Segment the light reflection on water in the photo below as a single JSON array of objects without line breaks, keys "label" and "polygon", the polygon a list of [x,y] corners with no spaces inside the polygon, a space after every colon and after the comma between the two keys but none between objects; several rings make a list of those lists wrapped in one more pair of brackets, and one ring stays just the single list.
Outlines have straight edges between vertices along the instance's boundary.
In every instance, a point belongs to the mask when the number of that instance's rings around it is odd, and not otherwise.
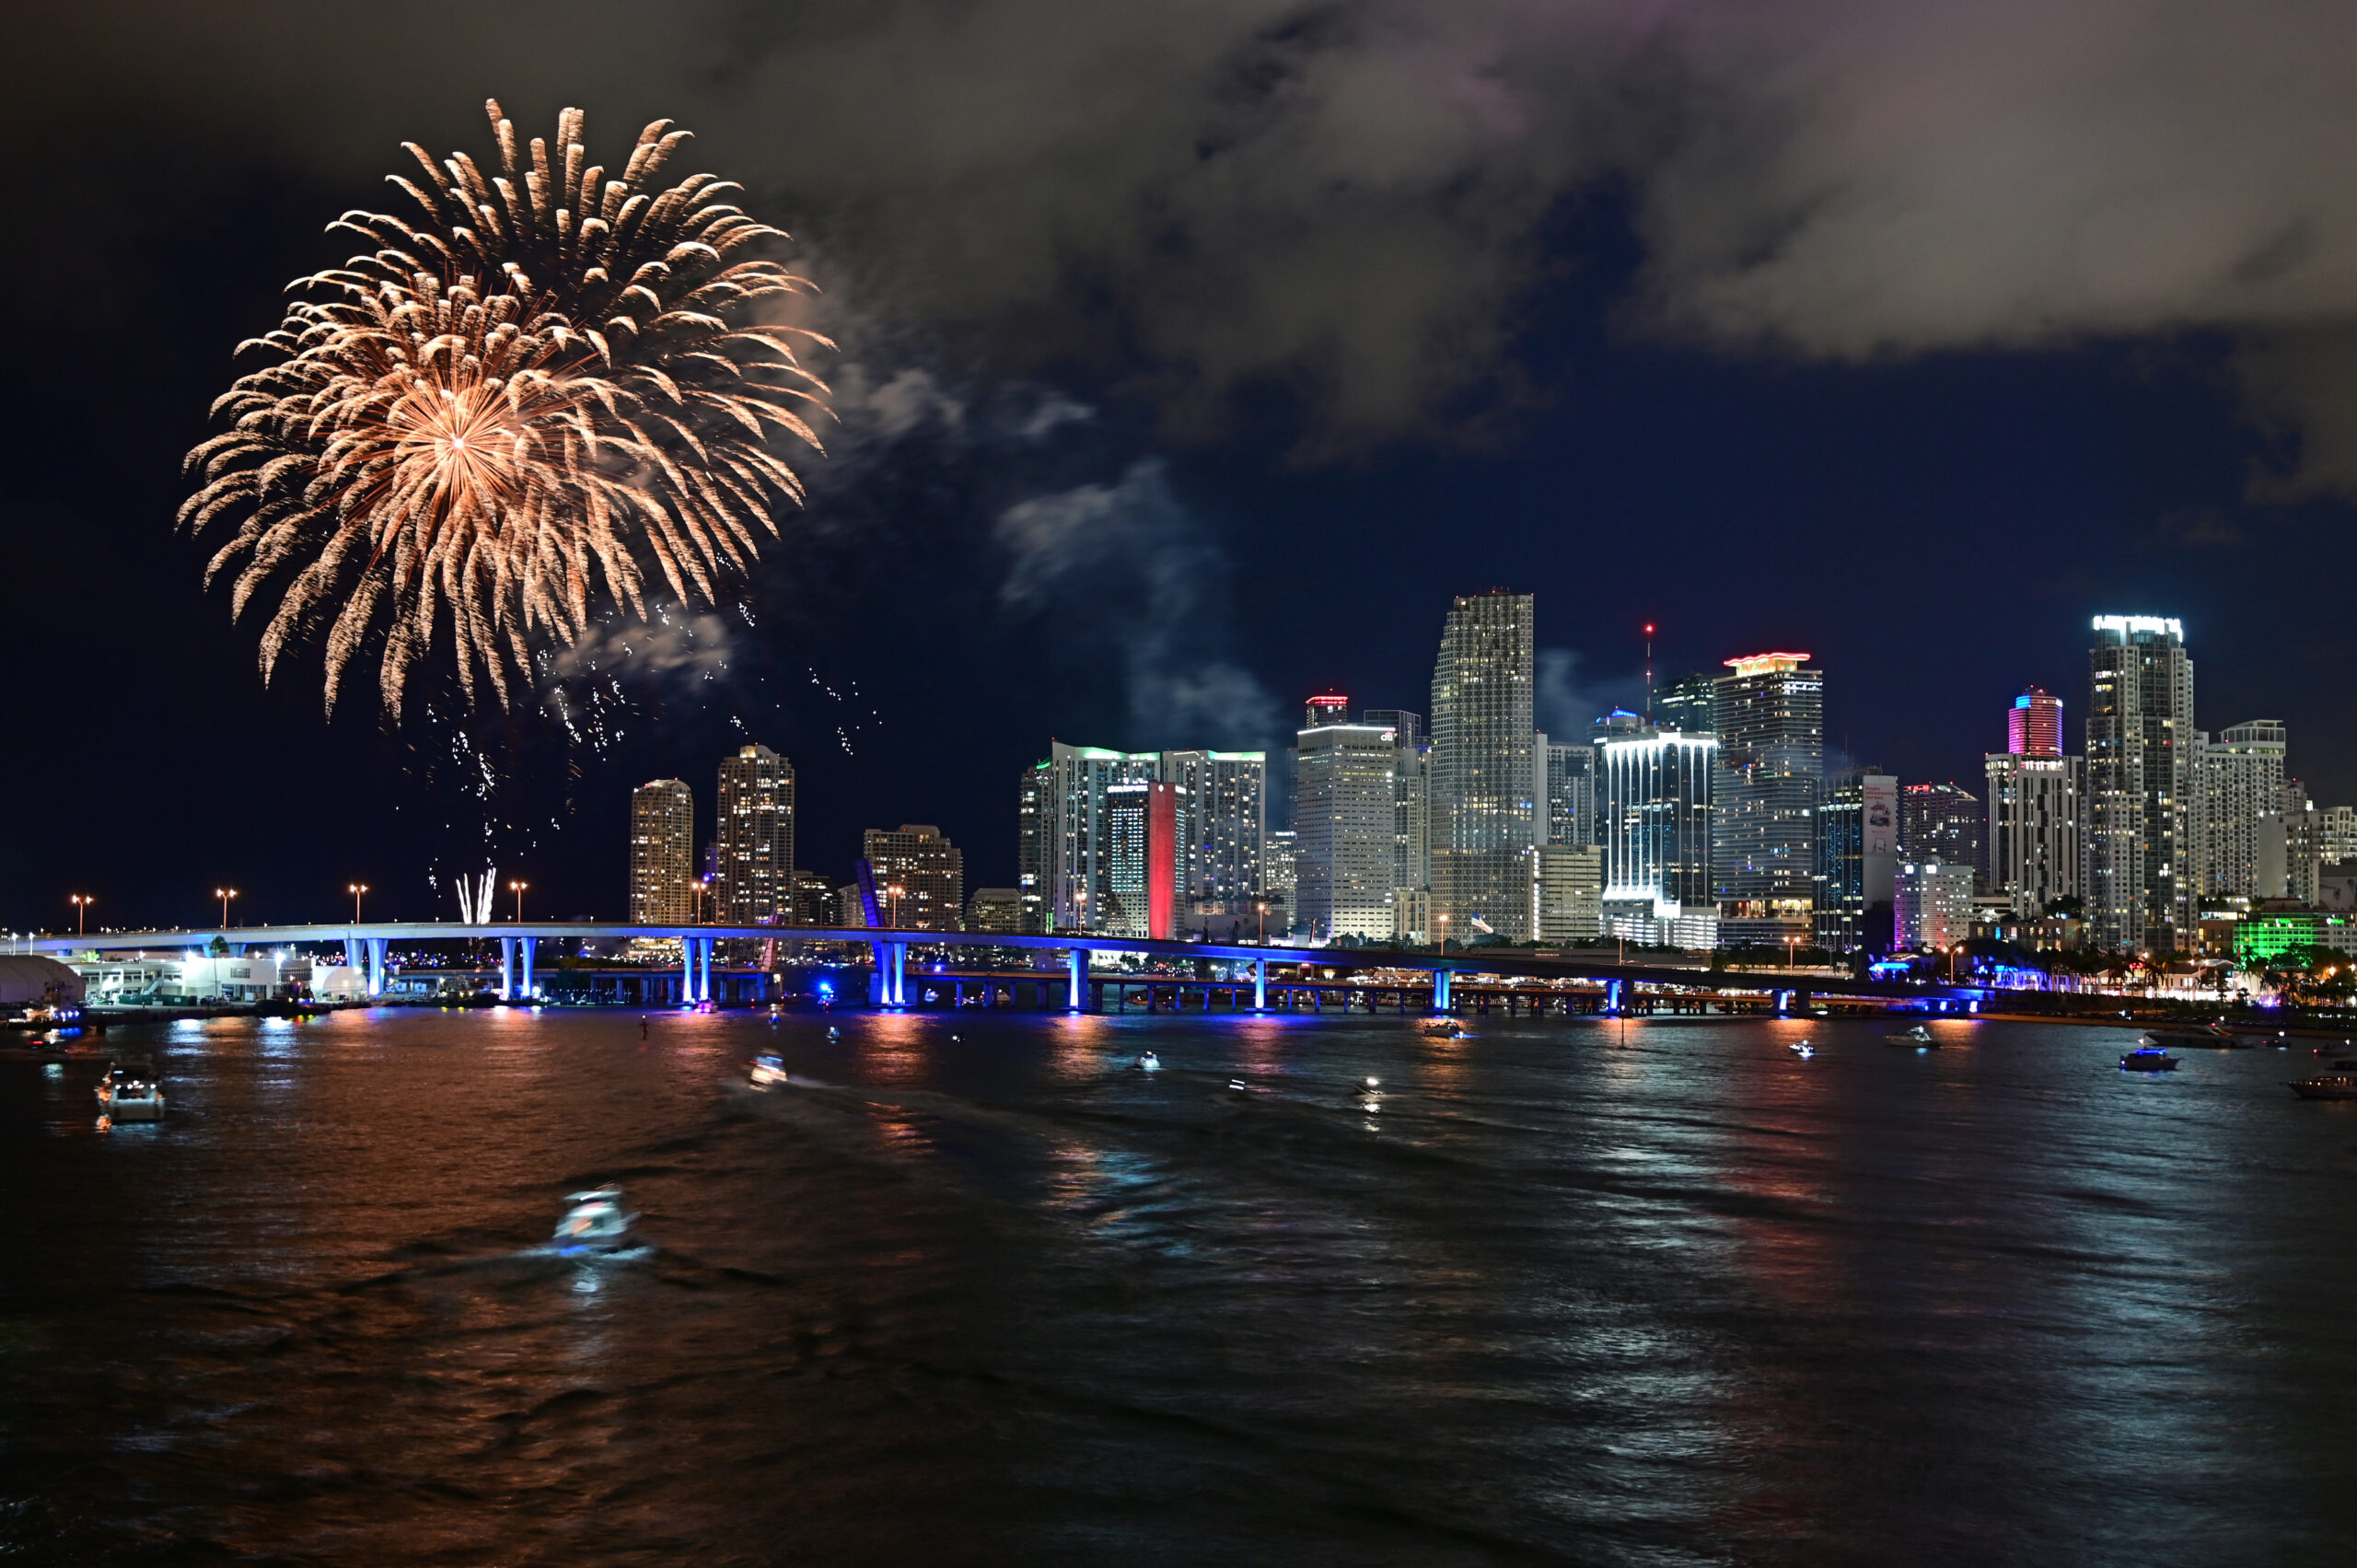
[{"label": "light reflection on water", "polygon": [[[1890,1048],[1868,1020],[1470,1020],[1471,1039],[1425,1037],[1411,1017],[988,1014],[790,1016],[595,1013],[348,1013],[291,1024],[220,1020],[158,1030],[174,1118],[137,1138],[94,1136],[94,1063],[1,1064],[0,1228],[0,1550],[28,1561],[145,1561],[151,1545],[322,1562],[749,1561],[1001,1562],[2204,1562],[2344,1561],[2353,1518],[2340,1458],[2351,1437],[2357,1108],[2293,1101],[2277,1052],[2202,1053],[2165,1082],[2118,1074],[2126,1031],[1942,1021],[1940,1051]],[[544,1247],[565,1191],[610,1179],[627,1185],[644,1247],[585,1264]],[[743,1063],[773,1048],[803,1086],[757,1094]]]}]

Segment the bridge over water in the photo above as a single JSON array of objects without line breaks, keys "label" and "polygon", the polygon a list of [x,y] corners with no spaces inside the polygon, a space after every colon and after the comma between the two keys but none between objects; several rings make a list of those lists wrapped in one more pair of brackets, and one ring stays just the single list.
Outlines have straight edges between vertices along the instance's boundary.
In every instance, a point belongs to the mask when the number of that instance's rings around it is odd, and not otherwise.
[{"label": "bridge over water", "polygon": [[[1608,1010],[1620,1011],[1637,985],[1771,995],[1781,1012],[1806,994],[1933,1005],[1944,1010],[1977,1010],[2003,993],[1970,984],[1897,982],[1781,970],[1719,970],[1564,958],[1502,947],[1456,953],[1161,940],[1079,932],[1035,935],[749,924],[651,924],[598,922],[394,922],[271,926],[208,927],[34,937],[17,947],[56,956],[205,949],[217,938],[230,947],[342,946],[348,964],[366,970],[368,995],[385,994],[390,950],[436,943],[497,941],[501,954],[500,996],[510,1000],[533,994],[537,947],[543,941],[660,939],[681,943],[680,996],[688,1004],[711,1001],[714,944],[722,942],[830,943],[867,947],[873,957],[870,1002],[886,1007],[909,1005],[909,948],[1062,953],[1069,1010],[1086,1009],[1093,954],[1123,954],[1190,963],[1205,960],[1248,966],[1255,1011],[1267,1009],[1270,966],[1306,966],[1353,975],[1376,970],[1430,973],[1433,1011],[1449,1010],[1454,978],[1476,975],[1603,983]],[[1239,976],[1221,984],[1242,987]]]}]

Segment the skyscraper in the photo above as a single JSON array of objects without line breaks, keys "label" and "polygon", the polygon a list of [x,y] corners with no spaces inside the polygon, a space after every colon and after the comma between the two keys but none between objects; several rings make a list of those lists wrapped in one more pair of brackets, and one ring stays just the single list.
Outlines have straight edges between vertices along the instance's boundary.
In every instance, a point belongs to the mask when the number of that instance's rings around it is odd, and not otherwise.
[{"label": "skyscraper", "polygon": [[1534,598],[1500,590],[1455,598],[1445,621],[1432,687],[1432,886],[1436,926],[1460,940],[1484,925],[1514,939],[1527,938],[1530,917],[1528,852],[1536,845],[1533,749]]},{"label": "skyscraper", "polygon": [[2011,755],[2048,759],[2062,756],[2062,702],[2033,685],[2016,698],[2008,714],[2008,751]]},{"label": "skyscraper", "polygon": [[1055,743],[1048,765],[1043,865],[1045,921],[1048,931],[1096,929],[1095,920],[1111,889],[1107,792],[1112,785],[1160,783],[1162,761],[1159,752],[1130,753]]},{"label": "skyscraper", "polygon": [[1988,824],[1987,888],[2008,896],[2016,915],[2042,916],[2059,899],[2081,897],[2084,760],[2077,757],[2043,757],[2010,752],[1985,754]]},{"label": "skyscraper", "polygon": [[695,913],[693,809],[691,791],[683,781],[669,779],[651,782],[633,791],[629,908],[633,923],[673,924],[692,922]]},{"label": "skyscraper", "polygon": [[1109,785],[1105,802],[1106,848],[1105,889],[1091,929],[1117,935],[1167,938],[1175,934],[1190,812],[1180,785],[1157,782]]},{"label": "skyscraper", "polygon": [[1534,935],[1542,941],[1562,943],[1589,940],[1603,935],[1603,851],[1596,845],[1549,844],[1533,851]]},{"label": "skyscraper", "polygon": [[1844,772],[1825,780],[1817,809],[1812,929],[1814,946],[1833,952],[1888,952],[1894,940],[1895,881],[1898,860],[1898,784],[1896,778],[1871,766]]},{"label": "skyscraper", "polygon": [[1042,761],[1023,770],[1018,787],[1017,914],[1016,930],[1025,934],[1040,934],[1050,930],[1048,895],[1049,844],[1052,828],[1051,793],[1052,763]]},{"label": "skyscraper", "polygon": [[1596,749],[1589,745],[1558,743],[1550,739],[1544,748],[1546,770],[1543,797],[1545,811],[1545,844],[1573,847],[1597,844],[1600,839],[1597,808]]},{"label": "skyscraper", "polygon": [[897,830],[867,830],[864,836],[864,854],[873,877],[883,926],[900,929],[954,931],[961,928],[964,907],[963,854],[932,824],[903,824]]},{"label": "skyscraper", "polygon": [[1267,761],[1263,751],[1172,750],[1161,753],[1161,781],[1178,786],[1188,832],[1178,858],[1180,929],[1233,935],[1255,929],[1254,904],[1261,892],[1266,833]]},{"label": "skyscraper", "polygon": [[1704,672],[1694,672],[1663,683],[1651,693],[1651,712],[1643,717],[1658,728],[1690,735],[1714,734],[1717,718],[1716,708],[1719,677]]},{"label": "skyscraper", "polygon": [[732,924],[791,922],[795,862],[795,775],[790,761],[763,745],[748,745],[719,766],[717,841],[719,851],[714,900],[719,920]]},{"label": "skyscraper", "polygon": [[1731,945],[1779,946],[1789,938],[1810,941],[1815,868],[1815,807],[1823,769],[1823,674],[1805,666],[1807,654],[1765,653],[1725,660],[1731,673],[1715,681],[1713,714],[1720,767],[1712,796],[1713,895],[1720,905],[1722,940]]},{"label": "skyscraper", "polygon": [[1398,749],[1395,729],[1328,718],[1334,710],[1311,704],[1308,726],[1297,733],[1294,828],[1298,840],[1296,923],[1313,936],[1388,937],[1392,935]]},{"label": "skyscraper", "polygon": [[1401,926],[1395,908],[1394,932],[1423,932],[1429,905],[1431,834],[1431,755],[1428,738],[1423,735],[1422,715],[1401,709],[1368,709],[1362,712],[1361,723],[1387,728],[1394,734],[1393,860],[1391,878],[1395,905],[1404,892],[1424,894],[1408,924]]},{"label": "skyscraper", "polygon": [[2258,719],[2227,728],[2214,740],[2197,731],[2189,748],[2195,764],[2187,813],[2199,884],[2193,894],[2198,899],[2243,899],[2281,894],[2260,886],[2261,841],[2268,819],[2286,811],[2287,729],[2279,720]]},{"label": "skyscraper", "polygon": [[2168,951],[2191,943],[2193,882],[2187,823],[2191,763],[2187,748],[2194,734],[2194,666],[2184,647],[2181,622],[2172,617],[2102,616],[2094,618],[2086,757],[2085,898],[2094,939],[2106,948]]},{"label": "skyscraper", "polygon": [[1952,783],[1905,785],[1901,798],[1901,850],[1905,858],[1971,867],[1977,878],[1986,878],[1984,847],[1986,815],[1980,800]]},{"label": "skyscraper", "polygon": [[1597,747],[1604,798],[1604,901],[1612,904],[1703,908],[1711,904],[1713,787],[1718,741],[1713,735],[1687,735],[1642,726],[1607,738]]},{"label": "skyscraper", "polygon": [[1897,946],[1902,949],[1933,950],[1963,941],[1968,936],[1972,910],[1973,872],[1969,866],[1928,861],[1905,861],[1898,866],[1895,888]]}]

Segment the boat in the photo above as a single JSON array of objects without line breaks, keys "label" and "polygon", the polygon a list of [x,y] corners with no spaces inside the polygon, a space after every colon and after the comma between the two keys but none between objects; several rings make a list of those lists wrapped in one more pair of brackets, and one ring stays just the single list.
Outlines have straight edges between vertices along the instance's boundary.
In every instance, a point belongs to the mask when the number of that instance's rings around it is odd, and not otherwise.
[{"label": "boat", "polygon": [[750,1087],[764,1088],[775,1086],[787,1086],[790,1082],[790,1077],[780,1056],[764,1052],[755,1058],[750,1070]]},{"label": "boat", "polygon": [[1428,1036],[1448,1039],[1464,1038],[1470,1032],[1452,1017],[1425,1022],[1422,1027],[1422,1032]]},{"label": "boat", "polygon": [[1787,1047],[1798,1057],[1805,1060],[1811,1058],[1815,1053],[1811,1043],[1805,1040]]},{"label": "boat", "polygon": [[2220,1022],[2198,1030],[2145,1030],[2139,1044],[2154,1049],[2254,1049],[2253,1043],[2241,1040]]},{"label": "boat", "polygon": [[1919,1024],[1908,1031],[1885,1036],[1887,1043],[1916,1047],[1920,1049],[1938,1049],[1939,1041],[1932,1035],[1926,1025]]},{"label": "boat", "polygon": [[558,1250],[567,1255],[613,1250],[626,1245],[636,1216],[623,1212],[621,1188],[610,1185],[569,1194],[567,1202],[572,1205],[557,1225],[552,1240]]},{"label": "boat", "polygon": [[151,1062],[144,1057],[119,1062],[99,1084],[96,1095],[102,1116],[115,1123],[160,1121],[163,1118],[167,1105]]},{"label": "boat", "polygon": [[2305,1099],[2331,1100],[2357,1099],[2357,1074],[2332,1074],[2293,1082],[2288,1085],[2297,1096]]},{"label": "boat", "polygon": [[1244,1079],[1231,1077],[1226,1086],[1228,1092],[1240,1096],[1248,1096],[1252,1093],[1251,1087]]},{"label": "boat", "polygon": [[2174,1071],[2178,1065],[2178,1060],[2160,1049],[2145,1046],[2133,1050],[2119,1059],[2119,1068],[2125,1072],[2151,1072]]},{"label": "boat", "polygon": [[1160,1060],[1155,1052],[1148,1051],[1136,1058],[1132,1065],[1137,1070],[1149,1073],[1159,1071],[1161,1066]]}]

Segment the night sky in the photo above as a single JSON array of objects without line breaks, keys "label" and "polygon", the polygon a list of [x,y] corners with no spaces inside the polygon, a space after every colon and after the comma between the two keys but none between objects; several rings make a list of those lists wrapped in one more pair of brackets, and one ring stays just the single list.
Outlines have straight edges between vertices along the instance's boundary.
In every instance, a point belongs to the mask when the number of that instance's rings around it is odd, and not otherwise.
[{"label": "night sky", "polygon": [[[846,877],[862,827],[935,821],[966,850],[969,888],[1012,880],[1015,775],[1049,744],[1278,746],[1314,688],[1422,712],[1447,596],[1498,585],[1538,594],[1541,725],[1569,734],[1637,690],[1648,619],[1665,676],[1768,647],[1809,651],[1828,673],[1828,749],[1916,780],[1979,782],[2012,694],[2032,681],[2063,695],[2077,749],[2090,614],[2159,613],[2185,621],[2203,727],[2278,716],[2319,804],[2357,802],[2357,738],[2346,725],[2357,401],[2357,11],[2328,5],[1057,5],[83,6],[17,29],[6,71],[12,159],[0,588],[14,658],[0,923],[56,927],[83,891],[109,925],[203,922],[225,881],[250,921],[333,919],[357,877],[381,917],[452,917],[449,876],[496,864],[543,916],[621,914],[627,790],[652,776],[684,776],[708,815],[717,757],[748,738],[784,750],[800,770],[802,864]],[[784,540],[726,605],[606,632],[594,661],[625,670],[607,730],[575,740],[543,706],[385,723],[365,700],[323,719],[315,655],[261,685],[254,643],[171,520],[238,341],[276,326],[287,281],[348,251],[324,226],[348,207],[390,210],[401,141],[484,154],[486,95],[531,136],[575,103],[610,162],[657,116],[698,133],[679,166],[743,180],[750,210],[796,236],[787,258],[821,285],[839,418]]]}]

